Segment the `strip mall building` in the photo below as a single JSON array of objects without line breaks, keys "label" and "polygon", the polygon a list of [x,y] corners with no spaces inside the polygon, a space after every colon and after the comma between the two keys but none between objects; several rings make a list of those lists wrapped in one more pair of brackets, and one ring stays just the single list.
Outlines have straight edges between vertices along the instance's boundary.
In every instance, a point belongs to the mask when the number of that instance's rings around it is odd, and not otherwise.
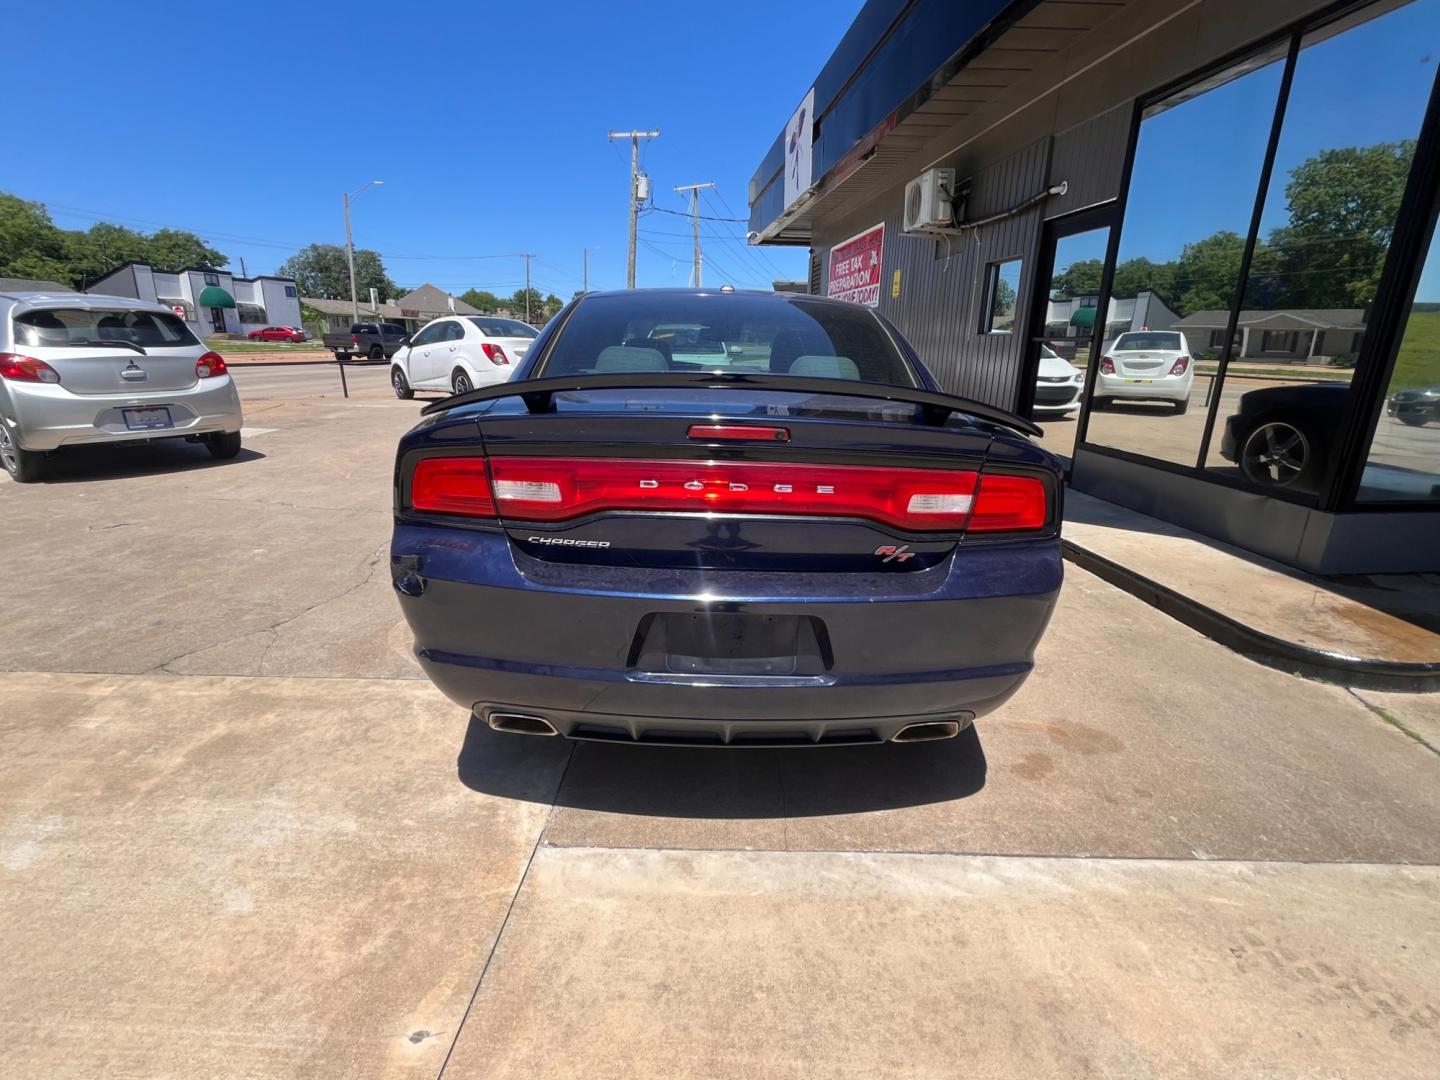
[{"label": "strip mall building", "polygon": [[[909,338],[946,389],[1027,414],[1035,408],[1042,350],[1049,347],[1084,373],[1081,411],[1045,422],[1051,448],[1069,454],[1072,486],[1299,567],[1324,573],[1440,570],[1440,255],[1431,255],[1440,192],[1440,0],[1333,5],[1304,0],[869,0],[823,69],[776,112],[790,117],[750,182],[750,227],[760,242],[810,248],[810,290],[873,305]],[[1154,331],[1183,348],[1189,399],[1151,403],[1130,398],[1175,369],[1149,371],[1120,335]]]}]

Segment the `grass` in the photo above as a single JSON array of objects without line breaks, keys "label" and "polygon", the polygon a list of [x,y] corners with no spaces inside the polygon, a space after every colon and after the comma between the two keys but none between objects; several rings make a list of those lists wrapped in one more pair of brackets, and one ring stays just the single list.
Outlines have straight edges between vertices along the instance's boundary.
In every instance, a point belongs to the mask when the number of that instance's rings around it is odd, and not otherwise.
[{"label": "grass", "polygon": [[206,346],[222,354],[229,353],[262,352],[283,352],[287,351],[302,352],[324,351],[323,345],[317,338],[301,343],[264,342],[244,340],[234,340],[222,337],[211,337],[206,339]]},{"label": "grass", "polygon": [[[1258,367],[1242,361],[1232,361],[1228,373],[1235,375],[1260,376],[1293,381],[1314,381],[1349,382],[1352,374],[1349,370],[1329,368],[1318,365],[1302,369],[1292,368]],[[1218,364],[1196,364],[1196,374],[1211,376],[1217,374]]]},{"label": "grass", "polygon": [[1411,314],[1402,339],[1388,393],[1396,390],[1440,385],[1440,311],[1414,310]]}]

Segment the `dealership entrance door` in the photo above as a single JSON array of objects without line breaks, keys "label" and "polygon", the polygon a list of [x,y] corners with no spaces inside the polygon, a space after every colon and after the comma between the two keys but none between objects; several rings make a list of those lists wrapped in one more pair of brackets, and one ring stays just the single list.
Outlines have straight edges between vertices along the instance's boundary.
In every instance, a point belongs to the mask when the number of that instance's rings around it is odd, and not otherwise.
[{"label": "dealership entrance door", "polygon": [[1028,349],[1020,393],[1021,412],[1045,426],[1047,450],[1068,456],[1075,444],[1085,377],[1104,340],[1105,318],[1100,307],[1103,272],[1115,221],[1112,207],[1067,216],[1045,224],[1028,335]]}]

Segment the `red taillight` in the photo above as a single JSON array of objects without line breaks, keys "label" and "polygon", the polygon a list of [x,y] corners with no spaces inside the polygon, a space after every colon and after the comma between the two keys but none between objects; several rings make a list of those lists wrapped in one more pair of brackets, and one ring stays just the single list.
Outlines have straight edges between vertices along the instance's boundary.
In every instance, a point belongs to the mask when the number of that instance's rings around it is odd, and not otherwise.
[{"label": "red taillight", "polygon": [[59,373],[44,361],[17,354],[0,353],[0,376],[7,380],[56,384],[61,381]]},{"label": "red taillight", "polygon": [[418,511],[478,517],[503,516],[524,521],[559,522],[602,511],[692,512],[864,518],[911,532],[1012,531],[1040,529],[1048,523],[1047,488],[1040,478],[960,470],[806,465],[760,462],[503,457],[488,459],[473,457],[424,458],[417,464],[412,480],[410,504]]},{"label": "red taillight", "polygon": [[1175,361],[1170,370],[1170,375],[1182,375],[1187,370],[1190,358],[1187,356],[1181,356]]},{"label": "red taillight", "polygon": [[496,509],[489,482],[486,459],[478,457],[444,457],[423,459],[417,463],[411,482],[411,504],[417,511],[481,517],[495,517]]},{"label": "red taillight", "polygon": [[352,334],[352,346],[359,346],[359,339],[358,335]]},{"label": "red taillight", "polygon": [[784,514],[865,518],[913,531],[951,531],[963,528],[972,503],[977,474],[971,471],[663,460],[498,458],[491,461],[496,502],[503,514],[526,520],[560,521],[603,510]]},{"label": "red taillight", "polygon": [[1113,359],[1108,356],[1101,356],[1099,364],[1100,374],[1111,375],[1115,374],[1115,368]]},{"label": "red taillight", "polygon": [[708,425],[694,424],[687,429],[687,437],[696,440],[783,442],[789,441],[790,433],[787,428],[779,427],[747,425]]},{"label": "red taillight", "polygon": [[226,363],[222,356],[214,351],[210,351],[201,356],[196,363],[196,377],[202,379],[228,374],[228,369]]},{"label": "red taillight", "polygon": [[482,349],[487,358],[493,363],[497,365],[508,365],[509,361],[507,356],[504,351],[500,346],[489,343],[482,343]]},{"label": "red taillight", "polygon": [[1043,481],[1036,477],[988,473],[982,475],[967,530],[988,532],[1033,530],[1045,527],[1048,519],[1048,504],[1046,487]]}]

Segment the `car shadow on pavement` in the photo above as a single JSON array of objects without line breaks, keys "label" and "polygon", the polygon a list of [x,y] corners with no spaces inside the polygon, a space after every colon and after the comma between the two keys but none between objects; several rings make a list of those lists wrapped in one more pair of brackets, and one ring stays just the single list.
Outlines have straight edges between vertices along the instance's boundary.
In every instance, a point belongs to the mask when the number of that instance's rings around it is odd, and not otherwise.
[{"label": "car shadow on pavement", "polygon": [[[893,809],[955,800],[977,794],[986,782],[987,763],[978,734],[973,726],[951,740],[918,744],[784,749],[690,748],[565,742],[560,739],[498,733],[472,717],[457,762],[458,779],[472,790],[501,797],[546,802],[568,808],[642,816],[725,819],[807,817]],[[556,791],[555,769],[565,770]]]},{"label": "car shadow on pavement", "polygon": [[179,446],[102,446],[69,448],[46,459],[46,470],[42,476],[42,482],[59,484],[140,477],[215,467],[230,467],[264,459],[266,455],[245,447],[232,459],[220,460],[213,457],[204,446],[183,444]]}]

